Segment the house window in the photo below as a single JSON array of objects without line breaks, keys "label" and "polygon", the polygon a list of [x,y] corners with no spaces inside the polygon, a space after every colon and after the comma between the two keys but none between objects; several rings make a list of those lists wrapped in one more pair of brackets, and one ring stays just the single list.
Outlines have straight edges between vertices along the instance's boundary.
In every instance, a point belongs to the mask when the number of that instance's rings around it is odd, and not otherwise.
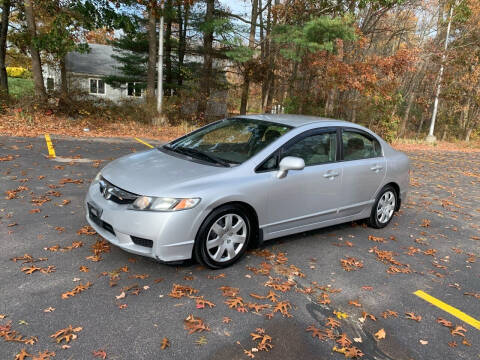
[{"label": "house window", "polygon": [[140,88],[140,83],[133,82],[129,82],[128,84],[127,82],[127,95],[130,96],[141,97],[142,95],[141,86]]},{"label": "house window", "polygon": [[54,79],[49,77],[48,79],[47,77],[47,91],[53,91],[54,89]]},{"label": "house window", "polygon": [[104,80],[100,79],[90,79],[90,93],[93,94],[105,94],[105,84]]}]

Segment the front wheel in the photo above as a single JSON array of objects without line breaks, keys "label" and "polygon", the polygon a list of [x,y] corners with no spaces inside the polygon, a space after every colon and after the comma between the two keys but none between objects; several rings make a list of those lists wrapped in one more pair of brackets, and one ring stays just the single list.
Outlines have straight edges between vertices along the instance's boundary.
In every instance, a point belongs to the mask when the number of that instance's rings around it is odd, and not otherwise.
[{"label": "front wheel", "polygon": [[378,228],[383,228],[389,224],[393,217],[397,203],[397,194],[395,190],[392,186],[387,185],[380,191],[372,208],[371,215],[368,222],[371,227]]},{"label": "front wheel", "polygon": [[231,205],[227,205],[214,210],[206,219],[200,228],[195,242],[194,253],[196,259],[208,267],[214,269],[224,268],[232,264],[242,257],[246,250],[250,241],[251,235],[251,222],[247,214],[242,208]]}]

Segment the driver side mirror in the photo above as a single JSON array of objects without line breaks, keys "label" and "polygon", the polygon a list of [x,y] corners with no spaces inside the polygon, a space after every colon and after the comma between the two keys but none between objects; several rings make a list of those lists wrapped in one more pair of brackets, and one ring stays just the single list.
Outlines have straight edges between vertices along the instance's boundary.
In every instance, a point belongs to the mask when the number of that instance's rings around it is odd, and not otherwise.
[{"label": "driver side mirror", "polygon": [[280,179],[285,177],[287,174],[289,170],[303,170],[305,166],[305,163],[303,159],[298,157],[287,156],[282,159],[279,164],[279,169],[276,176]]}]

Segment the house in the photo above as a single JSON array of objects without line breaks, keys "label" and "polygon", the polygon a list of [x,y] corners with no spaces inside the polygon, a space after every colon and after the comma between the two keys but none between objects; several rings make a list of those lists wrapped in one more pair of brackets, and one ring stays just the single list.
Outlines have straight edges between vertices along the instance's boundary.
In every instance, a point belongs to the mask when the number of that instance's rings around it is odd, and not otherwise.
[{"label": "house", "polygon": [[[76,90],[80,90],[82,93],[87,94],[92,99],[98,98],[112,101],[118,103],[127,100],[142,102],[145,101],[145,89],[140,88],[139,83],[132,82],[123,84],[119,87],[114,87],[108,84],[104,80],[105,77],[111,75],[122,75],[120,68],[122,64],[113,57],[114,53],[114,47],[107,45],[93,44],[89,44],[90,50],[88,53],[69,52],[66,57],[67,85],[69,90],[72,94]],[[213,91],[207,104],[206,116],[223,117],[227,116],[227,90]],[[43,66],[43,75],[47,91],[52,91],[59,90],[61,86],[61,79],[59,67],[51,64],[54,62],[46,62]],[[183,114],[193,114],[197,112],[198,105],[198,101],[187,101],[183,105],[181,110]],[[199,62],[203,59],[198,56],[191,56],[185,61]],[[216,65],[225,69],[223,62]]]},{"label": "house", "polygon": [[[86,53],[71,52],[66,55],[67,82],[69,90],[80,90],[92,97],[96,97],[117,102],[124,100],[131,99],[141,101],[145,100],[145,91],[137,86],[138,84],[132,82],[123,84],[119,87],[114,87],[104,82],[104,77],[110,75],[120,75],[121,73],[119,69],[120,63],[112,57],[114,53],[113,47],[108,45],[93,44],[89,44],[90,52]],[[59,68],[50,64],[43,65],[43,75],[47,91],[59,90],[61,85],[61,80]]]}]

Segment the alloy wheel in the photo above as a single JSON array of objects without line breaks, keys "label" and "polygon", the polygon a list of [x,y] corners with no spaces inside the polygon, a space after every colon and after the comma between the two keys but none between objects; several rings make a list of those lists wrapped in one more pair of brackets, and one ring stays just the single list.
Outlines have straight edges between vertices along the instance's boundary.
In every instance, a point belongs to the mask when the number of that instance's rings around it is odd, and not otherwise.
[{"label": "alloy wheel", "polygon": [[386,191],[382,196],[379,201],[377,206],[376,215],[379,222],[383,224],[389,221],[393,215],[395,209],[396,201],[395,194],[391,191]]},{"label": "alloy wheel", "polygon": [[209,257],[216,262],[225,262],[234,258],[243,248],[247,239],[247,225],[244,219],[240,215],[232,213],[224,215],[214,222],[209,231],[207,236],[206,247]]}]

